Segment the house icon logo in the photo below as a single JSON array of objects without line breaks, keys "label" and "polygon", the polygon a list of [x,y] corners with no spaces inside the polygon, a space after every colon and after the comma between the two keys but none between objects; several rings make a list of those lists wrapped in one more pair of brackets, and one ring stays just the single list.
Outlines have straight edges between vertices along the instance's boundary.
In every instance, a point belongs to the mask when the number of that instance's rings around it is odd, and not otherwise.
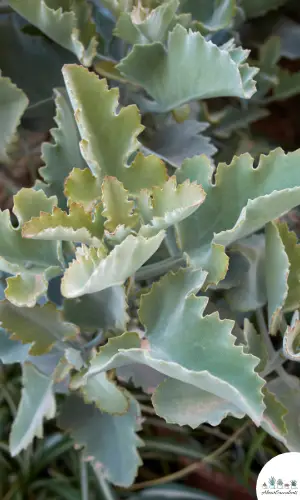
[{"label": "house icon logo", "polygon": [[280,498],[283,500],[286,498],[292,499],[290,498],[300,499],[300,453],[293,452],[289,453],[284,453],[275,457],[266,464],[261,471],[258,477],[256,488],[256,491],[258,500],[270,497],[275,499]]}]

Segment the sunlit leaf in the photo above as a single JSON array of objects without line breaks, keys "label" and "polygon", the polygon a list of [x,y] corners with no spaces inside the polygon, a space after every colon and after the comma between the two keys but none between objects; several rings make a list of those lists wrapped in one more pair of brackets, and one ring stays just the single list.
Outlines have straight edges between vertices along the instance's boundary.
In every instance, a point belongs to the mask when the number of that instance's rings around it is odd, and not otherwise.
[{"label": "sunlit leaf", "polygon": [[[154,187],[151,193],[149,191],[149,201],[147,209],[147,213],[145,222],[150,222],[139,230],[139,234],[147,237],[157,234],[160,230],[165,229],[174,224],[179,222],[188,217],[197,210],[197,208],[205,201],[205,193],[201,187],[195,183],[190,183],[188,180],[181,184],[177,185],[176,177],[170,177],[168,181],[161,187]],[[146,200],[146,193],[144,193],[144,197],[143,204]]]},{"label": "sunlit leaf", "polygon": [[96,246],[101,246],[101,239],[103,235],[103,227],[99,226],[98,221],[91,212],[86,212],[81,204],[72,203],[69,208],[69,213],[63,211],[58,207],[54,207],[52,213],[41,212],[39,217],[34,217],[24,224],[22,230],[22,236],[27,239],[47,240],[70,241],[79,242]]},{"label": "sunlit leaf", "polygon": [[130,235],[119,245],[114,248],[108,256],[104,255],[101,249],[82,247],[77,248],[76,253],[76,260],[74,260],[66,271],[63,278],[61,287],[62,295],[67,298],[74,298],[86,294],[97,292],[113,286],[123,284],[125,280],[135,273],[156,251],[159,247],[164,237],[164,232],[160,232],[151,238],[137,237]]},{"label": "sunlit leaf", "polygon": [[[80,145],[82,154],[94,175],[101,181],[107,176],[115,177],[124,184],[125,189],[135,192],[131,185],[138,183],[140,190],[149,186],[160,185],[165,179],[165,171],[164,166],[158,158],[153,157],[143,160],[143,155],[140,154],[136,162],[130,167],[126,165],[130,155],[136,151],[139,145],[137,138],[144,128],[141,124],[138,108],[133,105],[124,108],[117,114],[119,93],[118,88],[108,89],[106,80],[100,80],[96,74],[90,72],[83,67],[72,65],[66,65],[63,70],[66,85],[76,118],[82,140]],[[152,169],[147,168],[151,160]]]},{"label": "sunlit leaf", "polygon": [[65,188],[65,194],[68,199],[69,203],[78,203],[82,205],[87,211],[91,210],[100,199],[101,197],[101,184],[88,168],[82,170],[78,168],[74,168],[65,180],[64,184]]},{"label": "sunlit leaf", "polygon": [[105,177],[102,187],[102,200],[104,208],[102,215],[106,220],[104,225],[107,230],[112,232],[115,231],[118,226],[123,225],[126,227],[134,227],[138,221],[138,215],[134,208],[134,203],[128,199],[128,193],[120,181],[113,177]]},{"label": "sunlit leaf", "polygon": [[14,305],[18,307],[35,307],[37,300],[47,292],[48,284],[47,280],[43,274],[35,274],[23,273],[16,276],[7,278],[7,287],[5,291],[5,295],[8,300]]},{"label": "sunlit leaf", "polygon": [[234,158],[230,165],[219,163],[215,177],[215,184],[212,183],[212,167],[207,159],[202,156],[186,160],[181,168],[176,171],[177,179],[181,182],[186,179],[200,183],[206,193],[206,200],[195,213],[179,224],[179,241],[183,250],[187,252],[196,266],[200,266],[209,271],[208,282],[217,282],[224,277],[227,270],[228,260],[223,249],[235,241],[251,234],[261,228],[268,222],[277,218],[299,204],[300,200],[299,175],[299,151],[286,154],[280,149],[276,149],[267,156],[261,155],[258,168],[253,168],[253,160],[248,153]]}]

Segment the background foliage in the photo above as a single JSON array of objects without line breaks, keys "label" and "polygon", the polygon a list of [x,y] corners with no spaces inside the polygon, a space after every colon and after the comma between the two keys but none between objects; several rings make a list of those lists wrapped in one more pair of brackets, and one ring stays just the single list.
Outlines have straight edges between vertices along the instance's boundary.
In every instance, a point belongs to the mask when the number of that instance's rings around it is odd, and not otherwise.
[{"label": "background foliage", "polygon": [[[1,472],[1,498],[116,498],[174,498],[174,489],[163,484],[198,474],[195,484],[223,499],[222,488],[212,489],[208,482],[219,484],[212,471],[232,476],[232,496],[251,494],[257,472],[268,459],[284,450],[299,451],[299,279],[298,208],[300,201],[299,148],[299,2],[279,0],[169,0],[165,1],[95,0],[10,0],[0,6],[0,93],[0,151],[3,210],[0,214],[1,324],[0,348],[2,413]],[[209,498],[205,492],[182,489],[182,498]],[[4,440],[10,428],[9,444]]]}]

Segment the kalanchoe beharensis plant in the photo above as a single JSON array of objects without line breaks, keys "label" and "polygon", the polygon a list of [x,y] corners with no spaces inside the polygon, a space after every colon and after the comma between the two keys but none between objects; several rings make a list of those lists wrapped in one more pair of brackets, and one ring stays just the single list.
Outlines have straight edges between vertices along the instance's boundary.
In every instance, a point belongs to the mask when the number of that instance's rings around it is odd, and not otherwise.
[{"label": "kalanchoe beharensis plant", "polygon": [[[56,127],[51,130],[53,142],[43,144],[43,166],[34,188],[22,188],[14,197],[13,213],[0,212],[0,265],[4,295],[0,308],[0,357],[3,363],[22,363],[23,393],[10,436],[10,450],[14,456],[43,434],[43,421],[56,416],[56,394],[65,394],[58,415],[58,426],[70,433],[95,468],[100,467],[110,482],[127,487],[133,482],[141,462],[137,448],[143,445],[137,434],[141,424],[139,405],[129,387],[135,386],[151,394],[155,412],[167,422],[196,428],[205,422],[217,426],[228,414],[237,418],[247,416],[293,451],[299,451],[299,379],[286,371],[282,365],[299,361],[300,249],[296,235],[281,218],[300,204],[300,153],[275,149],[259,158],[257,166],[249,153],[236,156],[227,164],[213,160],[218,142],[200,134],[209,125],[212,139],[229,137],[238,122],[247,124],[267,113],[261,106],[266,95],[275,100],[278,77],[276,47],[273,40],[261,49],[257,68],[247,63],[249,52],[233,41],[235,23],[284,4],[280,1],[207,2],[170,0],[141,2],[110,0],[92,6],[83,0],[61,2],[42,0],[9,0],[11,6],[43,34],[76,56],[81,64],[65,64],[62,69],[64,87],[55,88]],[[0,78],[0,106],[2,117],[0,144],[1,161],[6,161],[19,122],[29,103],[25,94],[6,75]],[[243,103],[241,109],[228,107],[217,120],[210,116],[204,100],[227,96]],[[199,121],[205,115],[210,123]],[[273,72],[277,79],[265,77]]]}]

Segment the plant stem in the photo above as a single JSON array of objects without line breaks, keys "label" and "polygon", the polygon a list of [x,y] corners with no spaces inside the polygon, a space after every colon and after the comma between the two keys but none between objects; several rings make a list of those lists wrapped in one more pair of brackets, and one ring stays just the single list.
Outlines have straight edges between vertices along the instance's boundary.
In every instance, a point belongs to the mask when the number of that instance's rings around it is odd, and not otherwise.
[{"label": "plant stem", "polygon": [[81,453],[80,462],[80,476],[81,492],[81,496],[82,500],[89,500],[89,487],[88,480],[87,463],[84,459],[84,455],[82,454]]},{"label": "plant stem", "polygon": [[138,490],[155,485],[159,485],[174,481],[181,479],[195,471],[202,465],[207,463],[211,463],[225,451],[237,440],[237,438],[252,424],[248,421],[241,427],[221,446],[215,451],[205,457],[200,461],[193,463],[176,472],[160,478],[135,484],[129,488],[132,492]]},{"label": "plant stem", "polygon": [[104,500],[118,500],[118,498],[108,482],[106,480],[101,472],[102,471],[96,471],[94,468],[94,472],[97,479],[100,492],[103,499]]},{"label": "plant stem", "polygon": [[[276,357],[277,353],[273,346],[265,321],[262,309],[257,309],[256,314],[257,321],[261,334],[263,335],[270,360],[272,360]],[[298,382],[295,383],[293,379],[289,377],[289,376],[281,365],[277,366],[274,366],[273,372],[274,370],[280,378],[292,389],[299,389]]]},{"label": "plant stem", "polygon": [[176,270],[180,267],[184,267],[186,264],[186,259],[182,255],[178,257],[171,257],[157,263],[144,266],[137,271],[135,275],[135,279],[139,281],[157,277],[168,272],[172,270]]}]

